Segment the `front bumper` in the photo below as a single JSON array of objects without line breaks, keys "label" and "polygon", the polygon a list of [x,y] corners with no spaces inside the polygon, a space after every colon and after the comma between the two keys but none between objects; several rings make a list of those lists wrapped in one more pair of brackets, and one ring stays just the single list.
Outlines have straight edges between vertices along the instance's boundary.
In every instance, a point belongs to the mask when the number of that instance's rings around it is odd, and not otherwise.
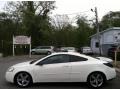
[{"label": "front bumper", "polygon": [[14,73],[12,72],[6,72],[5,77],[6,81],[9,82],[14,83]]}]

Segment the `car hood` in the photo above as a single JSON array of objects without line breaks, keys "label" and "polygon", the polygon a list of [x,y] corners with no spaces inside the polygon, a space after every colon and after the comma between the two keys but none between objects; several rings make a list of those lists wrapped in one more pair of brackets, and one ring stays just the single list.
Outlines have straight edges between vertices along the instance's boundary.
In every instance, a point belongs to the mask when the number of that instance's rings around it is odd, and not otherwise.
[{"label": "car hood", "polygon": [[108,62],[113,62],[113,60],[109,58],[103,57],[96,57],[97,59],[102,60]]},{"label": "car hood", "polygon": [[32,61],[26,61],[28,62],[24,62],[13,65],[13,67],[18,67],[27,66],[31,65],[30,62]]}]

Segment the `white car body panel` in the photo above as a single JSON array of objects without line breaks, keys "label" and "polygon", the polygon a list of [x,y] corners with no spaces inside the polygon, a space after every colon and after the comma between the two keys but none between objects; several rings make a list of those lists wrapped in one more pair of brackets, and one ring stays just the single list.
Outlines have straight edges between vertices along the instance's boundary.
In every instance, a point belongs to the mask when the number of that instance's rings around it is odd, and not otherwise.
[{"label": "white car body panel", "polygon": [[61,82],[65,82],[70,80],[69,76],[70,78],[70,71],[71,69],[69,64],[67,63],[61,63],[59,64],[51,64],[40,66],[38,66],[38,65],[34,67],[34,73],[36,77],[35,81],[36,79],[36,82],[59,82],[57,81]]},{"label": "white car body panel", "polygon": [[[88,75],[93,72],[97,71],[101,72],[105,74],[107,80],[111,79],[116,77],[116,73],[114,68],[110,68],[110,67],[104,65],[103,63],[107,63],[105,61],[101,61],[91,57],[84,55],[76,53],[69,53],[63,52],[65,53],[53,53],[53,54],[43,58],[39,60],[33,64],[28,64],[31,62],[26,62],[14,65],[15,66],[11,66],[15,68],[12,72],[8,72],[7,70],[6,75],[6,77],[5,75],[7,81],[13,83],[14,81],[14,77],[16,73],[23,71],[28,72],[32,77],[34,83],[39,82],[86,82],[87,80]],[[74,55],[84,57],[89,59],[87,61],[75,62],[62,63],[56,64],[50,64],[39,66],[41,65],[36,65],[38,62],[48,57],[55,55],[60,55],[58,54],[63,54]]]},{"label": "white car body panel", "polygon": [[113,60],[112,59],[104,57],[95,57],[99,59],[99,60],[108,61],[106,62],[111,62],[112,64]]}]

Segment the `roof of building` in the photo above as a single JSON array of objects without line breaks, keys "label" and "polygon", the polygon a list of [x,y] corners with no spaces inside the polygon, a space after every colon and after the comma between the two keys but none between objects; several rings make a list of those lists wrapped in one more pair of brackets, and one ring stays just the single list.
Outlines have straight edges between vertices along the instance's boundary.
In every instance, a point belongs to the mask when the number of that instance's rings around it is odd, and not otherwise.
[{"label": "roof of building", "polygon": [[[101,34],[108,31],[113,30],[120,30],[120,27],[111,27],[113,28],[109,28],[98,33],[100,33]],[[98,34],[95,34],[91,36],[89,37],[91,38],[97,35]]]}]

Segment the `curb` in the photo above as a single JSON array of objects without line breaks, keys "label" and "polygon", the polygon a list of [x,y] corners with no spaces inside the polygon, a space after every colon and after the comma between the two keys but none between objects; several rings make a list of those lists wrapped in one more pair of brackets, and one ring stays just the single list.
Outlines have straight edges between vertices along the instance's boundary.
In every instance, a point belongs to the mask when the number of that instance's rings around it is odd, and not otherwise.
[{"label": "curb", "polygon": [[119,68],[115,68],[116,71],[120,73],[120,69]]}]

